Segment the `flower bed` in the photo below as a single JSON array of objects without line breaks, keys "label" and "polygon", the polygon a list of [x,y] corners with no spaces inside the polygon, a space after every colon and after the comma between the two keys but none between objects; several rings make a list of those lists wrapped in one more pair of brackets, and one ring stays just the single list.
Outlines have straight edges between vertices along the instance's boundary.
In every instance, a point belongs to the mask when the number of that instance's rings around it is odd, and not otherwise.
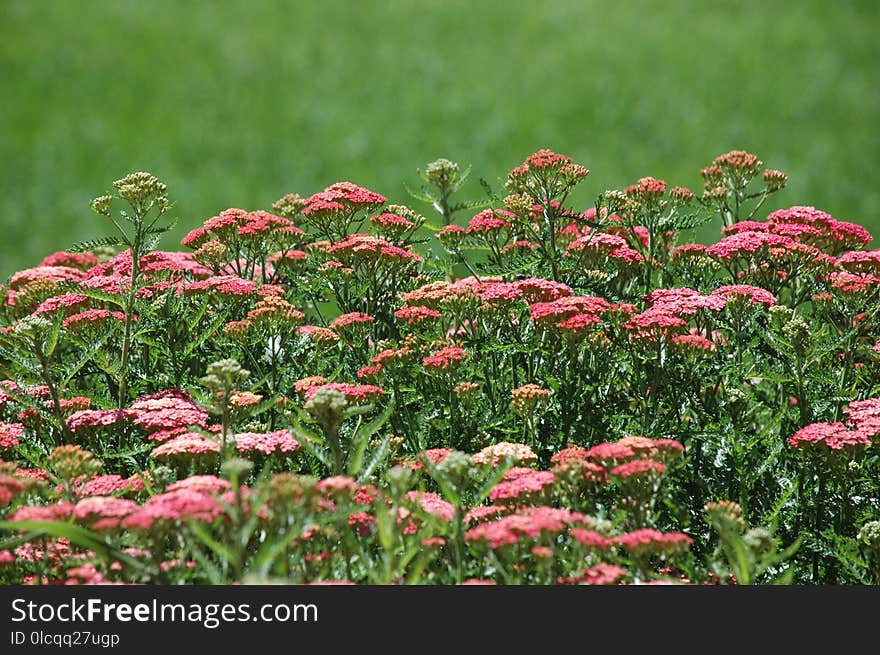
[{"label": "flower bed", "polygon": [[[447,159],[429,164],[415,198],[437,210],[432,219],[347,181],[305,198],[289,193],[268,211],[224,210],[184,236],[181,253],[155,250],[172,206],[165,185],[146,172],[128,175],[91,206],[117,234],[51,256],[9,278],[0,312],[0,528],[0,582],[37,584],[293,582],[571,584],[670,583],[880,583],[880,376],[880,255],[865,228],[800,205],[762,215],[761,207],[788,179],[743,150],[721,155],[701,171],[705,187],[699,194],[652,177],[599,195],[594,208],[571,208],[568,197],[590,172],[563,155],[542,149],[509,172],[504,198],[488,188],[485,201],[459,199],[466,173]],[[721,238],[707,247],[685,239],[700,224],[721,220]]]}]

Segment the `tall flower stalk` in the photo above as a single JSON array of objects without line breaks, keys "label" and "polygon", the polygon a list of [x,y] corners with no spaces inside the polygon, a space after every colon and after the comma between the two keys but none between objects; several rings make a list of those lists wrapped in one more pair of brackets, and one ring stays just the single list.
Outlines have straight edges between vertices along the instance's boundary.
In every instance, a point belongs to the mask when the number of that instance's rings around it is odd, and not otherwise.
[{"label": "tall flower stalk", "polygon": [[[113,182],[117,194],[100,196],[92,201],[91,207],[94,212],[110,219],[119,237],[112,237],[87,244],[92,247],[96,245],[121,245],[127,247],[131,255],[131,268],[123,303],[123,310],[125,315],[118,378],[118,408],[123,408],[127,401],[127,382],[132,340],[132,325],[135,318],[135,305],[141,277],[140,261],[143,256],[155,248],[162,234],[171,229],[171,225],[160,225],[159,220],[173,207],[166,195],[167,186],[151,174],[146,172],[135,172]],[[129,209],[120,209],[115,217],[111,210],[112,202],[117,199],[127,202]]]}]

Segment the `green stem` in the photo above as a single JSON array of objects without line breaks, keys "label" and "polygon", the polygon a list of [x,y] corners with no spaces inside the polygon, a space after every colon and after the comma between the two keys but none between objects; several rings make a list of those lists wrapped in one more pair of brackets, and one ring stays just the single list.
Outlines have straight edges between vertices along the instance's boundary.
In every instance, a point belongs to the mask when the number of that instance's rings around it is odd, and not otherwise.
[{"label": "green stem", "polygon": [[142,236],[141,232],[142,224],[142,217],[138,215],[134,242],[131,248],[132,268],[130,283],[130,287],[126,301],[124,330],[121,354],[118,404],[119,410],[126,406],[127,376],[129,362],[134,305],[138,288],[139,276],[139,262]]}]

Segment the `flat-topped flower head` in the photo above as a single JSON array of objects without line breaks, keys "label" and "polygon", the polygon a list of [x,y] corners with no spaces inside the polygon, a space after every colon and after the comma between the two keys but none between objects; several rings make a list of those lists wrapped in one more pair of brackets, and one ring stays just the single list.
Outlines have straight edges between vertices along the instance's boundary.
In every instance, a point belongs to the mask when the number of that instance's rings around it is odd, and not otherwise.
[{"label": "flat-topped flower head", "polygon": [[108,496],[120,494],[133,494],[144,489],[144,478],[149,479],[149,475],[145,474],[136,474],[127,478],[114,474],[97,476],[87,481],[76,489],[77,494],[82,497],[93,496]]},{"label": "flat-topped flower head", "polygon": [[280,430],[269,433],[237,433],[234,438],[236,450],[243,453],[256,452],[265,455],[271,455],[275,453],[284,454],[291,454],[300,449],[300,444],[288,430]]},{"label": "flat-topped flower head", "polygon": [[314,399],[320,391],[335,391],[341,393],[349,403],[366,403],[374,401],[384,394],[383,389],[375,385],[367,384],[358,384],[329,382],[319,385],[313,385],[305,389],[304,393],[306,401]]},{"label": "flat-topped flower head", "polygon": [[670,555],[686,551],[693,542],[693,538],[681,532],[670,532],[666,533],[653,529],[645,528],[620,535],[612,538],[612,543],[636,555],[653,554]]},{"label": "flat-topped flower head", "polygon": [[787,443],[794,448],[810,450],[841,451],[849,452],[863,449],[872,445],[872,438],[862,430],[850,430],[841,422],[830,423],[820,422],[807,425],[800,429],[787,439]]},{"label": "flat-topped flower head", "polygon": [[589,174],[589,170],[584,166],[573,163],[571,157],[554,152],[548,149],[542,149],[526,157],[524,162],[509,172],[506,185],[509,190],[515,193],[524,193],[541,201],[554,200],[564,189],[569,189],[582,180]]},{"label": "flat-topped flower head", "polygon": [[467,235],[480,234],[486,234],[502,230],[510,227],[510,219],[515,217],[510,212],[499,210],[488,209],[480,212],[472,217],[466,229]]},{"label": "flat-topped flower head", "polygon": [[521,541],[529,541],[537,538],[544,534],[558,534],[570,526],[589,525],[591,521],[587,516],[570,510],[541,506],[525,508],[495,520],[482,523],[468,530],[465,534],[465,541],[483,544],[492,549],[516,544]]},{"label": "flat-topped flower head", "polygon": [[719,287],[712,291],[711,295],[718,296],[729,299],[734,298],[743,298],[755,305],[762,305],[769,308],[773,306],[777,301],[776,296],[762,288],[750,285],[741,284],[739,285],[726,285]]},{"label": "flat-topped flower head", "polygon": [[544,388],[539,385],[533,383],[529,383],[511,391],[511,406],[514,412],[521,417],[525,417],[533,415],[537,407],[548,404],[553,394],[553,390]]},{"label": "flat-topped flower head", "polygon": [[504,478],[492,488],[488,497],[490,501],[502,503],[509,502],[520,502],[530,499],[534,499],[552,488],[556,482],[556,475],[549,471],[538,471],[531,469],[523,469],[515,471],[516,475],[510,475],[515,469],[510,469],[505,474]]},{"label": "flat-topped flower head", "polygon": [[609,473],[613,476],[624,480],[636,478],[654,478],[663,474],[666,470],[666,466],[660,462],[650,460],[640,459],[621,464],[611,469]]},{"label": "flat-topped flower head", "polygon": [[20,441],[24,436],[24,425],[20,423],[6,423],[0,422],[0,451],[13,449],[19,445]]},{"label": "flat-topped flower head", "polygon": [[423,358],[422,364],[425,369],[436,371],[446,371],[455,367],[462,362],[469,356],[466,350],[456,346],[446,346]]},{"label": "flat-topped flower head", "polygon": [[189,521],[212,522],[222,514],[222,507],[219,500],[212,493],[192,488],[180,488],[170,491],[150,497],[141,508],[133,512],[123,519],[121,524],[122,528],[148,530],[172,525],[180,521]]},{"label": "flat-topped flower head", "polygon": [[117,527],[123,519],[140,508],[139,504],[131,500],[110,496],[91,496],[79,500],[75,505],[73,514],[75,519],[79,522],[91,524],[93,529],[102,530]]},{"label": "flat-topped flower head", "polygon": [[150,454],[154,459],[186,462],[202,458],[212,459],[219,455],[221,448],[218,442],[199,433],[190,432],[176,436],[153,449]]},{"label": "flat-topped flower head", "polygon": [[489,465],[496,467],[502,462],[507,459],[519,464],[528,463],[536,461],[537,457],[536,453],[526,444],[507,442],[500,442],[484,448],[480,451],[472,456],[472,460],[475,464],[482,465]]},{"label": "flat-topped flower head", "polygon": [[665,194],[667,185],[665,181],[652,177],[644,177],[639,179],[636,183],[627,187],[624,191],[627,195],[639,200],[648,201],[652,201],[660,198]]}]

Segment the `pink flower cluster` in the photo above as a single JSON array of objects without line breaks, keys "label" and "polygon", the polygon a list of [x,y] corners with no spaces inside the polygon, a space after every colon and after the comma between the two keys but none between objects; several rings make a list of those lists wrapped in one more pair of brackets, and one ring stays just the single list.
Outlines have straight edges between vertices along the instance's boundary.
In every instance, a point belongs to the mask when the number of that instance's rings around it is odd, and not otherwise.
[{"label": "pink flower cluster", "polygon": [[205,221],[203,225],[191,231],[182,239],[181,244],[192,249],[198,248],[211,239],[217,238],[222,244],[235,238],[247,239],[276,232],[293,235],[302,235],[303,231],[294,226],[289,219],[260,210],[249,212],[245,210],[236,208],[230,208]]},{"label": "pink flower cluster", "polygon": [[89,326],[105,324],[110,318],[119,323],[123,323],[126,317],[124,313],[119,311],[111,311],[103,309],[90,309],[74,314],[63,320],[63,327],[70,330],[79,330]]},{"label": "pink flower cluster", "polygon": [[847,425],[841,422],[830,423],[822,422],[810,424],[800,429],[787,439],[787,443],[795,448],[810,450],[818,449],[825,452],[840,452],[851,453],[862,450],[876,444],[880,431],[880,397],[851,402],[844,410]]},{"label": "pink flower cluster", "polygon": [[534,540],[544,534],[557,534],[572,525],[591,523],[589,517],[574,511],[544,506],[526,507],[514,513],[495,520],[480,524],[468,530],[465,534],[466,541],[485,543],[489,548],[494,549],[518,543],[522,539]]},{"label": "pink flower cluster", "polygon": [[422,364],[426,369],[441,370],[445,371],[464,361],[468,355],[468,351],[456,346],[447,346],[438,350],[432,354],[423,358]]},{"label": "pink flower cluster", "polygon": [[0,422],[0,450],[8,450],[17,447],[24,436],[24,426],[20,423],[4,423]]},{"label": "pink flower cluster", "polygon": [[338,182],[315,194],[306,200],[306,206],[301,212],[307,216],[320,212],[366,209],[383,204],[388,200],[383,196],[350,182]]},{"label": "pink flower cluster", "polygon": [[366,234],[353,234],[344,239],[326,247],[326,253],[332,256],[341,263],[347,266],[354,266],[363,262],[373,262],[382,261],[390,264],[411,263],[417,263],[422,261],[422,257],[413,251],[411,247],[400,247],[382,238]]},{"label": "pink flower cluster", "polygon": [[488,209],[480,212],[472,217],[466,229],[467,235],[478,234],[485,234],[508,228],[510,227],[510,219],[516,216],[510,212],[499,210]]},{"label": "pink flower cluster", "polygon": [[508,502],[520,500],[540,494],[554,485],[557,477],[550,471],[539,471],[527,468],[515,467],[506,471],[501,481],[494,486],[490,492],[488,497],[490,501]]},{"label": "pink flower cluster", "polygon": [[687,549],[694,540],[682,532],[670,532],[666,533],[653,529],[647,528],[641,529],[615,536],[608,537],[590,529],[582,528],[573,528],[569,532],[576,541],[591,549],[600,550],[606,550],[616,547],[624,549],[638,556],[654,554],[663,554],[668,555],[678,553]]},{"label": "pink flower cluster", "polygon": [[179,521],[191,521],[212,522],[222,514],[221,504],[212,494],[192,488],[183,487],[150,497],[145,504],[131,513],[122,520],[121,527],[131,529],[151,530],[156,527]]},{"label": "pink flower cluster", "polygon": [[356,384],[332,382],[318,385],[311,386],[305,390],[305,399],[309,400],[321,389],[330,389],[343,393],[350,402],[371,402],[379,398],[384,392],[381,388],[375,385],[365,384]]},{"label": "pink flower cluster", "polygon": [[241,298],[247,298],[253,295],[257,288],[257,283],[252,280],[239,277],[236,275],[220,275],[210,277],[202,280],[198,280],[185,284],[184,291],[191,293],[202,293]]},{"label": "pink flower cluster", "polygon": [[187,432],[174,437],[158,446],[151,451],[151,456],[157,459],[164,460],[190,461],[200,457],[214,457],[219,455],[221,448],[218,442],[199,433]]},{"label": "pink flower cluster", "polygon": [[626,239],[618,235],[602,232],[592,232],[576,239],[565,248],[566,255],[577,256],[580,263],[590,268],[601,266],[604,260],[614,260],[622,264],[630,264],[643,262],[644,258],[639,252],[630,246]]},{"label": "pink flower cluster", "polygon": [[274,453],[288,454],[298,451],[301,446],[288,430],[279,430],[271,433],[240,433],[235,436],[236,449],[241,452],[258,452],[264,455],[270,455]]}]

